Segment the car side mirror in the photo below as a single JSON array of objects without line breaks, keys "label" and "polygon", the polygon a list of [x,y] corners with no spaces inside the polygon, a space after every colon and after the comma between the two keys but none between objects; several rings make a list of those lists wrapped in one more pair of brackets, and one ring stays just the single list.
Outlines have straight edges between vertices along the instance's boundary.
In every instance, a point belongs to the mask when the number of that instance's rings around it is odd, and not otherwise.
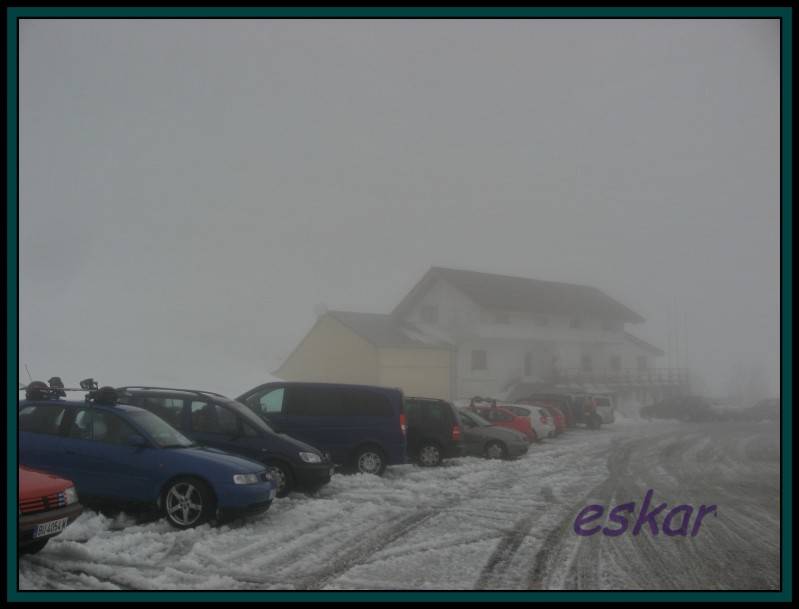
[{"label": "car side mirror", "polygon": [[144,437],[139,434],[130,434],[127,439],[127,444],[132,447],[137,448],[144,448],[149,445],[147,441]]}]

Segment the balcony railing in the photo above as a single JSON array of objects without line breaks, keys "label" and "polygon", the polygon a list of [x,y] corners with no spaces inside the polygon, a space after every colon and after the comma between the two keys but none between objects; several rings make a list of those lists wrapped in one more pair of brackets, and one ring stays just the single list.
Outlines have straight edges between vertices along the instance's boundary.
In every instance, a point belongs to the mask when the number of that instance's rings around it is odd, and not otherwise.
[{"label": "balcony railing", "polygon": [[596,370],[587,370],[579,368],[570,368],[568,369],[560,369],[554,372],[554,379],[558,382],[565,383],[581,383],[602,384],[610,386],[625,386],[629,387],[640,386],[687,386],[689,382],[689,371],[684,368],[666,368],[626,369],[614,370],[610,369]]}]

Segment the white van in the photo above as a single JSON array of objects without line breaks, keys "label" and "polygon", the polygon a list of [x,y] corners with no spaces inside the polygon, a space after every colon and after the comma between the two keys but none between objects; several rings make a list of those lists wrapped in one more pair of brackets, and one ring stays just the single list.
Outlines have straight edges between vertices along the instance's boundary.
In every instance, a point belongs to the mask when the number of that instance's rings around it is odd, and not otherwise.
[{"label": "white van", "polygon": [[602,419],[602,423],[606,424],[613,423],[615,419],[615,408],[614,401],[610,395],[592,395],[597,412]]}]

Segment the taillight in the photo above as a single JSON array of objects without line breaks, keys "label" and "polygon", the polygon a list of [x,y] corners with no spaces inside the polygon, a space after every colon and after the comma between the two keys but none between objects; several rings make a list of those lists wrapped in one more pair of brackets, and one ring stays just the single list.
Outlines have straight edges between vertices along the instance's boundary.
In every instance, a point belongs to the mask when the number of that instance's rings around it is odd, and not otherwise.
[{"label": "taillight", "polygon": [[407,433],[407,428],[405,414],[401,412],[400,417],[400,424],[402,433],[405,434]]},{"label": "taillight", "polygon": [[457,425],[453,425],[451,435],[453,441],[457,441],[460,440],[461,436],[461,430],[459,426]]}]

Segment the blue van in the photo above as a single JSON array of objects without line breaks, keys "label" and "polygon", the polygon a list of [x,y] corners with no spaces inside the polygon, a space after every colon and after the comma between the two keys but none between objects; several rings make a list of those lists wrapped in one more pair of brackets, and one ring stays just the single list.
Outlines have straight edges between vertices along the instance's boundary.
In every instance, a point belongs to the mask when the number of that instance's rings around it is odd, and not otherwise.
[{"label": "blue van", "polygon": [[272,428],[325,451],[335,463],[353,467],[359,472],[381,475],[387,466],[406,463],[406,426],[403,402],[403,393],[400,389],[363,385],[292,382],[273,382],[256,387],[236,398],[268,421]]}]

